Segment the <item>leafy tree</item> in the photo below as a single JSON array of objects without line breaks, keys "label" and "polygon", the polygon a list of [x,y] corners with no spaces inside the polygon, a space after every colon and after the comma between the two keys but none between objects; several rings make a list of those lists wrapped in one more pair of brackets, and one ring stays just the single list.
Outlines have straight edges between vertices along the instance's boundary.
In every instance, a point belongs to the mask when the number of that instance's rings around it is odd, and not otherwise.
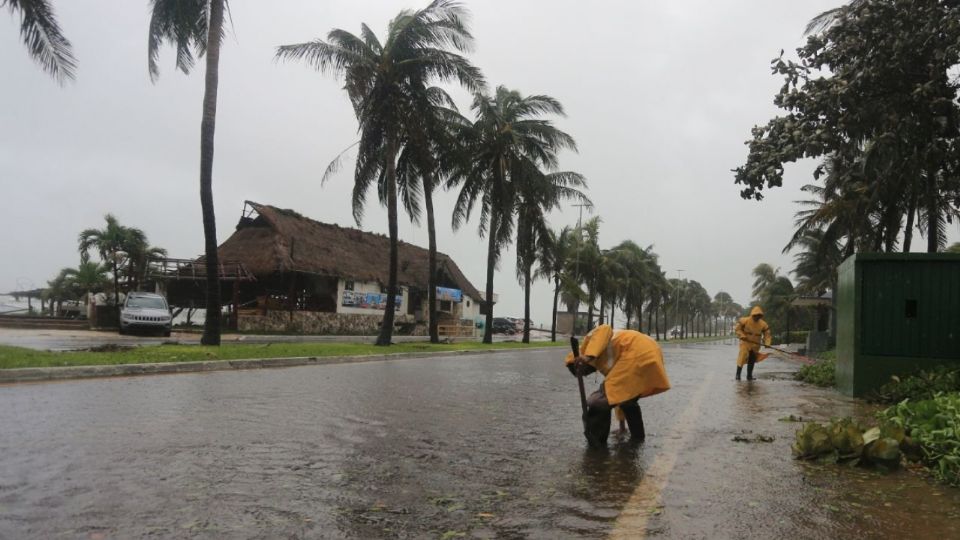
[{"label": "leafy tree", "polygon": [[492,340],[493,302],[493,276],[502,249],[512,241],[518,184],[534,169],[551,173],[557,170],[559,152],[564,149],[577,150],[573,137],[554,126],[544,115],[564,115],[563,106],[554,98],[543,95],[522,96],[519,92],[499,86],[493,96],[475,92],[472,107],[475,117],[473,124],[461,134],[470,158],[462,163],[460,171],[447,183],[451,186],[461,185],[453,215],[453,226],[455,230],[468,220],[474,208],[480,206],[479,232],[488,239],[485,299],[487,309],[484,342],[489,344]]},{"label": "leafy tree", "polygon": [[187,74],[194,65],[194,56],[206,56],[205,83],[202,112],[200,143],[200,196],[204,237],[204,247],[206,270],[206,316],[201,343],[207,345],[219,345],[221,329],[221,302],[219,278],[219,262],[215,215],[212,191],[212,177],[220,53],[224,32],[224,11],[228,9],[226,0],[151,0],[151,17],[148,33],[148,68],[151,80],[156,81],[159,76],[159,52],[164,42],[169,42],[176,50],[176,67]]},{"label": "leafy tree", "polygon": [[[818,17],[811,24],[807,44],[797,50],[798,61],[774,59],[773,72],[784,77],[785,83],[773,102],[787,112],[754,129],[746,164],[736,169],[736,183],[744,185],[741,196],[761,200],[763,188],[782,185],[783,164],[807,157],[831,159],[844,165],[833,172],[844,177],[845,194],[867,209],[856,216],[874,222],[874,241],[865,247],[858,236],[850,246],[855,249],[893,250],[905,216],[908,224],[904,248],[908,249],[914,216],[922,219],[920,230],[927,236],[927,250],[932,252],[943,246],[945,224],[958,217],[958,178],[955,172],[960,164],[960,109],[956,100],[958,81],[948,72],[960,62],[960,4],[941,0],[859,0]],[[824,173],[824,165],[813,174],[817,179]]]},{"label": "leafy tree", "polygon": [[952,244],[945,250],[948,253],[960,253],[960,242],[956,242]]},{"label": "leafy tree", "polygon": [[377,182],[381,203],[387,207],[390,244],[390,262],[387,303],[381,330],[376,343],[383,346],[391,343],[396,304],[398,260],[397,159],[405,138],[412,133],[410,128],[420,121],[417,112],[422,110],[424,96],[433,81],[457,80],[470,91],[479,91],[484,85],[482,74],[464,58],[448,49],[464,52],[470,49],[472,38],[466,26],[467,11],[458,3],[447,0],[436,0],[422,10],[401,12],[389,23],[386,41],[381,42],[367,25],[362,24],[360,37],[339,28],[328,32],[327,39],[278,47],[276,57],[282,59],[302,60],[321,71],[344,76],[346,90],[359,124],[360,138],[354,178],[353,203],[354,216],[359,224],[362,218],[366,194],[371,184]]},{"label": "leafy tree", "polygon": [[12,14],[20,14],[20,35],[31,56],[49,74],[62,84],[75,78],[76,63],[70,42],[62,33],[50,2],[46,0],[0,0],[0,8],[7,7]]}]

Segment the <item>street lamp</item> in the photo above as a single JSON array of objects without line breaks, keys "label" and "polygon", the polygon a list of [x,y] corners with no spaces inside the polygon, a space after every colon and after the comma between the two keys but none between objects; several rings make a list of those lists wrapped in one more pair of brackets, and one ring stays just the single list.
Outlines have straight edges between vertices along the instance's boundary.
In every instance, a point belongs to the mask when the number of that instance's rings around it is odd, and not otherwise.
[{"label": "street lamp", "polygon": [[[589,212],[593,206],[590,202],[571,205],[579,208],[579,213],[577,225],[577,245],[575,263],[575,279],[580,280],[579,269],[579,256],[581,248],[582,238],[582,231],[581,227],[583,207],[587,207]],[[572,333],[576,334],[576,324],[578,316],[578,313],[574,313],[574,318],[572,328]]]}]

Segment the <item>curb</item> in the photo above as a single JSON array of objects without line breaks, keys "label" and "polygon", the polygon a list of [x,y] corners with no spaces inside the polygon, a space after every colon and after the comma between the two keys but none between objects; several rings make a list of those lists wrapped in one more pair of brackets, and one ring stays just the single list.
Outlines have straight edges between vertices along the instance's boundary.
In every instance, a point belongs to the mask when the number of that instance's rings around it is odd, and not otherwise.
[{"label": "curb", "polygon": [[521,351],[538,351],[563,349],[559,346],[516,349],[503,349],[377,354],[373,355],[264,358],[178,362],[79,366],[0,369],[0,384],[9,384],[78,379],[205,372],[293,367],[299,366],[353,363],[448,356],[473,356]]}]

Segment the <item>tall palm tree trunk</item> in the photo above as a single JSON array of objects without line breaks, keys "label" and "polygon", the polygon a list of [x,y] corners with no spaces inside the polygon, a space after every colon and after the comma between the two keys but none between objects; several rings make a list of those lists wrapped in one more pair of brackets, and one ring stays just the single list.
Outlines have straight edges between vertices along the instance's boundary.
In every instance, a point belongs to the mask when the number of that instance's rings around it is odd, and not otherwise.
[{"label": "tall palm tree trunk", "polygon": [[206,57],[205,86],[201,127],[201,151],[200,192],[204,237],[207,282],[206,299],[206,315],[201,344],[220,346],[221,316],[221,306],[216,228],[212,189],[212,173],[214,154],[214,141],[217,100],[219,59],[223,18],[224,0],[212,0],[210,4]]},{"label": "tall palm tree trunk", "polygon": [[488,263],[487,270],[484,302],[487,309],[484,332],[483,343],[492,343],[493,309],[493,285],[494,271],[496,263],[496,229],[497,217],[494,210],[491,213],[488,230]]},{"label": "tall palm tree trunk", "polygon": [[615,315],[616,303],[615,298],[611,300],[610,312],[610,316],[609,323],[612,328],[614,325]]},{"label": "tall palm tree trunk", "polygon": [[659,320],[655,328],[653,322],[653,317],[656,312],[648,307],[647,316],[648,321],[647,322],[648,326],[647,327],[647,334],[648,334],[655,329],[657,338],[659,341]]},{"label": "tall palm tree trunk", "polygon": [[385,180],[387,185],[388,201],[388,223],[390,243],[389,264],[389,273],[387,291],[388,295],[380,333],[375,344],[379,346],[391,346],[393,327],[395,318],[398,272],[398,220],[396,174],[396,167],[397,143],[395,137],[388,136],[385,159],[386,163]]},{"label": "tall palm tree trunk", "polygon": [[937,202],[936,181],[936,170],[931,168],[927,176],[926,192],[927,232],[927,253],[936,253],[939,247],[940,233],[939,210]]},{"label": "tall palm tree trunk", "polygon": [[424,198],[427,217],[429,258],[428,299],[428,305],[429,335],[431,343],[439,343],[436,291],[437,287],[437,254],[436,235],[432,194],[434,184],[432,175],[424,175],[423,182]]},{"label": "tall palm tree trunk", "polygon": [[910,252],[914,227],[914,221],[918,200],[917,190],[912,188],[907,211],[907,219],[904,231],[903,253],[907,253]]},{"label": "tall palm tree trunk", "polygon": [[530,311],[531,281],[531,265],[527,265],[524,269],[524,322],[522,343],[530,343]]},{"label": "tall palm tree trunk", "polygon": [[[553,300],[551,332],[551,341],[556,342],[556,332],[557,310],[560,293],[560,285],[559,278],[555,278],[555,289],[554,293]],[[570,333],[575,333],[574,329]],[[575,322],[575,316],[574,319]]]}]

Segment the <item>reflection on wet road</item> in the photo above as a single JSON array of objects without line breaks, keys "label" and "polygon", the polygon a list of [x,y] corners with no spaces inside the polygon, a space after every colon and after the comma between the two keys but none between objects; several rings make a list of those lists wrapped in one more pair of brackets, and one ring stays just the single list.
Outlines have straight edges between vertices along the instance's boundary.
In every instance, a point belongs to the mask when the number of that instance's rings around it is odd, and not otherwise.
[{"label": "reflection on wet road", "polygon": [[[512,538],[607,537],[610,533],[640,535],[622,515],[639,515],[648,536],[696,538],[735,537],[845,537],[867,530],[875,537],[901,538],[921,530],[955,537],[960,495],[904,472],[885,479],[874,474],[816,469],[790,460],[789,447],[795,425],[776,420],[791,413],[813,418],[861,412],[853,402],[787,380],[792,365],[773,358],[759,365],[760,382],[733,382],[734,348],[728,345],[667,346],[665,350],[673,391],[641,401],[649,438],[643,446],[614,441],[606,452],[585,451],[576,386],[556,350],[265,370],[0,386],[0,538],[256,538],[261,537],[324,538],[439,537]],[[883,490],[897,484],[897,508],[850,496],[854,489]],[[730,439],[744,430],[776,436],[774,443],[736,443]],[[898,509],[904,496],[911,500],[913,514]]]}]

